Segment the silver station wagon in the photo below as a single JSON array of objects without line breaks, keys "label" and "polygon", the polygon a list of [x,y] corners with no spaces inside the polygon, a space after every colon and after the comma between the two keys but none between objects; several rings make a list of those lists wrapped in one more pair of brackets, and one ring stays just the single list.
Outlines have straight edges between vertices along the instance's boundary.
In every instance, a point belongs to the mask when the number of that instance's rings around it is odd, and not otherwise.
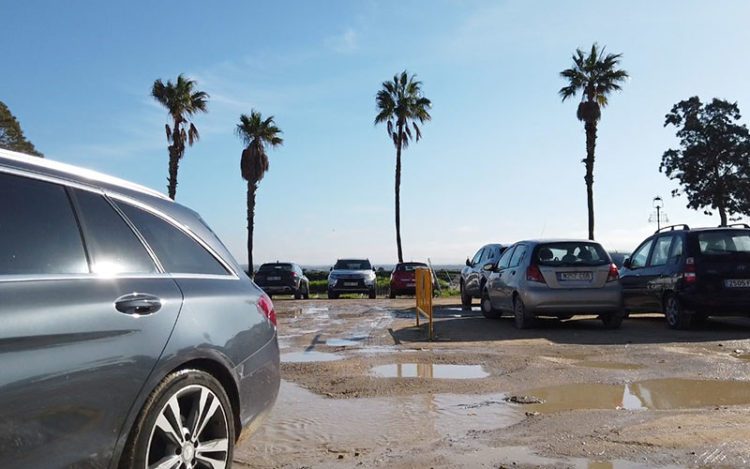
[{"label": "silver station wagon", "polygon": [[279,355],[275,315],[271,301],[255,286],[198,214],[152,190],[76,167],[0,150],[0,467],[31,468],[83,467],[138,468],[230,468],[234,446],[243,428],[250,431],[259,424],[275,402],[279,387]]},{"label": "silver station wagon", "polygon": [[618,281],[619,273],[607,252],[596,242],[584,240],[529,240],[515,243],[504,252],[496,267],[490,265],[491,274],[482,293],[481,308],[484,315],[489,318],[498,318],[506,311],[514,314],[516,328],[527,328],[532,326],[537,316],[549,316],[567,319],[577,314],[598,315],[607,328],[619,328],[623,319],[621,304],[621,288]]}]

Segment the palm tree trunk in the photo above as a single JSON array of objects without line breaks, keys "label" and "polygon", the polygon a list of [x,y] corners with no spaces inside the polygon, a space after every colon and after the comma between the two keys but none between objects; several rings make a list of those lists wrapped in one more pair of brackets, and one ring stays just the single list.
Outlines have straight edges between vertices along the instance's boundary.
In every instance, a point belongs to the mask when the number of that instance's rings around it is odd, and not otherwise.
[{"label": "palm tree trunk", "polygon": [[585,178],[587,193],[588,221],[588,236],[589,240],[594,240],[594,206],[593,191],[594,177],[593,173],[594,169],[595,153],[597,125],[596,120],[587,120],[585,124],[586,140],[586,158],[585,162],[586,170],[586,174]]},{"label": "palm tree trunk", "polygon": [[247,239],[248,261],[248,272],[250,277],[253,278],[254,274],[253,261],[253,242],[254,220],[255,203],[257,186],[255,182],[248,181],[247,194],[247,225],[248,235]]},{"label": "palm tree trunk", "polygon": [[398,262],[402,264],[403,260],[402,247],[400,231],[400,195],[401,173],[401,153],[402,147],[401,143],[402,139],[402,131],[399,127],[399,135],[397,147],[396,169],[395,180],[395,215],[396,237],[398,257]]},{"label": "palm tree trunk", "polygon": [[179,163],[179,158],[178,151],[174,144],[168,147],[169,152],[168,185],[168,194],[170,199],[174,200],[176,195],[177,178]]}]

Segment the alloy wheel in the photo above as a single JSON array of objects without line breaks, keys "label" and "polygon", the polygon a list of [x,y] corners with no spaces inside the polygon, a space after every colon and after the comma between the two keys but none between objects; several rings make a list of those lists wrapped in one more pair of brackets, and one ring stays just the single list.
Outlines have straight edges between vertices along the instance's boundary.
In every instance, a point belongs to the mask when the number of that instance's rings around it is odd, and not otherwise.
[{"label": "alloy wheel", "polygon": [[167,402],[160,411],[149,438],[145,469],[224,469],[229,467],[229,431],[226,412],[220,400],[214,392],[202,385],[191,385],[177,391]]}]

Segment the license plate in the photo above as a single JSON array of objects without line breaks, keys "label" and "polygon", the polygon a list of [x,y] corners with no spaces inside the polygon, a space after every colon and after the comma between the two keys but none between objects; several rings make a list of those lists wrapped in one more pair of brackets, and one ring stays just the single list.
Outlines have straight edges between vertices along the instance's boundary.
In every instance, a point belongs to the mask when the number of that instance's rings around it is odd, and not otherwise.
[{"label": "license plate", "polygon": [[557,274],[560,281],[591,281],[593,278],[593,272],[562,272]]},{"label": "license plate", "polygon": [[406,286],[409,287],[415,287],[415,283],[407,283]]},{"label": "license plate", "polygon": [[724,283],[725,287],[730,288],[750,288],[750,279],[729,279],[724,281]]},{"label": "license plate", "polygon": [[269,276],[267,279],[270,281],[280,281],[281,279],[281,277],[277,276]]},{"label": "license plate", "polygon": [[359,284],[356,282],[344,282],[344,286],[353,287],[357,286]]}]

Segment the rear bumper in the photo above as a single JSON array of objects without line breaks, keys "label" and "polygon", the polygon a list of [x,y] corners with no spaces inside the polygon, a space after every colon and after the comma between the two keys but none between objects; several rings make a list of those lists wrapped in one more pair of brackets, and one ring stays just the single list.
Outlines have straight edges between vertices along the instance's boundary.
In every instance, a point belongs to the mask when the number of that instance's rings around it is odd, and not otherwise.
[{"label": "rear bumper", "polygon": [[618,282],[609,282],[605,287],[594,289],[552,289],[548,287],[530,287],[519,293],[527,310],[537,315],[562,313],[573,314],[595,314],[613,312],[617,312],[622,309],[621,296],[621,288]]},{"label": "rear bumper", "polygon": [[261,286],[260,288],[265,292],[269,294],[275,294],[292,293],[296,291],[296,286],[284,285],[275,285],[271,286]]},{"label": "rear bumper", "polygon": [[241,434],[238,428],[238,433],[242,439],[254,432],[260,425],[263,420],[270,412],[277,399],[280,385],[280,356],[277,338],[275,333],[273,339],[235,368],[235,376],[239,377],[239,389]]},{"label": "rear bumper", "polygon": [[701,314],[716,316],[750,316],[750,291],[732,292],[730,294],[713,294],[690,292],[683,292],[678,295],[686,309],[695,311]]}]

